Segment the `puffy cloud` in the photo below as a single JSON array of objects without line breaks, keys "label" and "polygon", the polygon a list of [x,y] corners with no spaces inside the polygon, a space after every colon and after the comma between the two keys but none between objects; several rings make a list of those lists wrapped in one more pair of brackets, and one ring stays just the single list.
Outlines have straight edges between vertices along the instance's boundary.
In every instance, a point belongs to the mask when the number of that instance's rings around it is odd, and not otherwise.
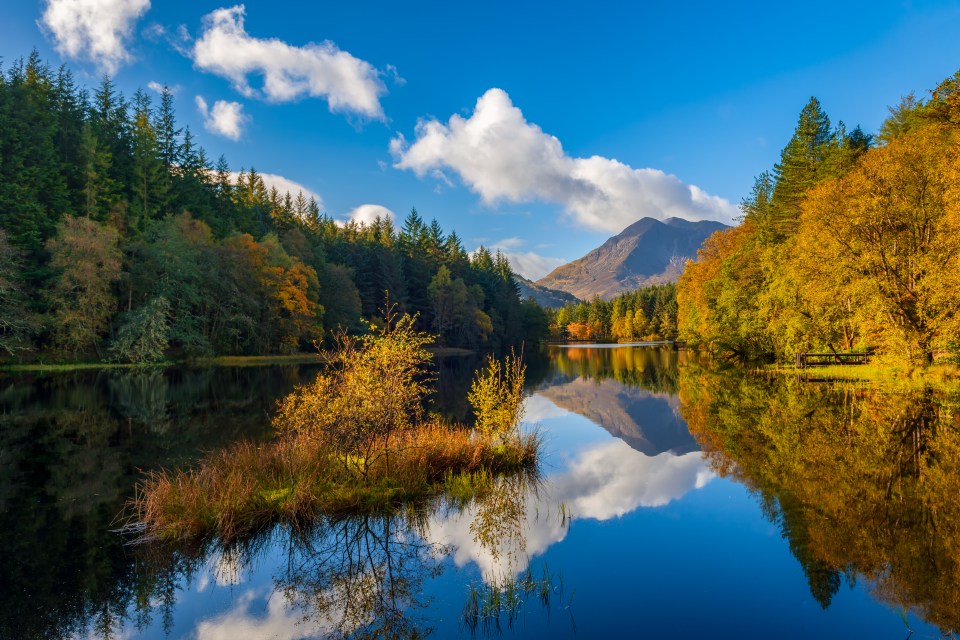
[{"label": "puffy cloud", "polygon": [[391,210],[381,205],[373,204],[363,204],[350,211],[347,215],[348,220],[369,225],[373,223],[378,217],[395,221],[396,217],[395,213]]},{"label": "puffy cloud", "polygon": [[105,72],[112,74],[124,63],[130,60],[131,56],[127,49],[127,42],[132,34],[135,23],[150,7],[150,0],[46,0],[39,26],[52,36],[56,49],[60,54],[70,58],[90,60]]},{"label": "puffy cloud", "polygon": [[204,128],[209,132],[237,141],[242,135],[245,127],[251,119],[243,110],[243,105],[237,102],[217,100],[211,110],[204,98],[196,95],[195,102],[203,118]]},{"label": "puffy cloud", "polygon": [[[386,90],[379,73],[371,64],[337,48],[332,42],[312,43],[302,47],[293,46],[276,38],[266,39],[254,38],[245,31],[244,21],[245,9],[243,5],[216,10],[205,16],[200,37],[193,43],[192,56],[196,68],[228,78],[237,90],[247,97],[261,96],[271,101],[280,102],[290,101],[304,96],[324,98],[332,111],[349,112],[377,119],[384,118],[379,98]],[[262,75],[264,80],[259,91],[249,84],[249,75]]]},{"label": "puffy cloud", "polygon": [[513,271],[530,280],[536,280],[546,275],[559,266],[568,262],[562,259],[543,256],[531,251],[524,252],[520,250],[527,242],[519,237],[508,237],[493,243],[488,248],[500,251],[508,259]]},{"label": "puffy cloud", "polygon": [[534,252],[519,252],[503,251],[509,261],[513,270],[517,273],[531,281],[535,281],[545,276],[558,267],[567,262],[566,260],[562,259],[543,256]]},{"label": "puffy cloud", "polygon": [[416,139],[410,144],[401,134],[391,140],[390,147],[397,168],[411,170],[421,177],[447,168],[458,173],[465,184],[490,205],[502,200],[513,202],[538,200],[560,204],[575,222],[592,229],[617,232],[643,216],[660,218],[677,217],[693,220],[707,219],[729,221],[738,213],[737,208],[725,199],[707,193],[657,169],[635,169],[614,159],[597,156],[578,158],[567,155],[558,139],[527,120],[503,90],[493,88],[479,98],[472,115],[468,118],[455,114],[445,123],[432,119],[419,121],[416,128]]},{"label": "puffy cloud", "polygon": [[[314,198],[322,211],[324,202],[318,193],[299,183],[280,175],[267,173],[262,173],[258,172],[257,174],[263,181],[265,186],[268,190],[274,186],[282,194],[289,192],[295,198],[299,192],[303,193],[305,198]],[[230,178],[233,183],[236,183],[238,176],[238,172],[230,172]]]},{"label": "puffy cloud", "polygon": [[176,95],[181,89],[180,85],[168,86],[170,85],[165,85],[156,81],[149,81],[147,84],[148,89],[155,92],[159,94],[163,93],[164,88],[170,91],[171,94]]}]

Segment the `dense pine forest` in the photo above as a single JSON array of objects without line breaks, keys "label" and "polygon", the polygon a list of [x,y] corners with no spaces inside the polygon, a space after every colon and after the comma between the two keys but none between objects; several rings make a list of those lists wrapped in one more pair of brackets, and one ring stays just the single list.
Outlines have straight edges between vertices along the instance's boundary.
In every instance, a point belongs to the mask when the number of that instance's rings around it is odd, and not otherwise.
[{"label": "dense pine forest", "polygon": [[848,133],[841,121],[835,128],[815,97],[803,109],[795,132],[773,170],[757,177],[752,194],[742,204],[743,218],[739,226],[714,234],[703,246],[695,263],[689,262],[677,288],[680,337],[715,350],[751,357],[789,358],[801,351],[836,349],[842,351],[871,349],[888,360],[923,366],[941,358],[957,361],[960,350],[960,71],[933,90],[926,102],[908,94],[891,112],[875,138],[857,128]]},{"label": "dense pine forest", "polygon": [[570,303],[555,311],[550,325],[551,337],[558,339],[566,339],[582,341],[611,341],[672,340],[677,337],[677,315],[676,286],[670,283],[642,288],[619,296],[610,301],[597,297],[590,302]]},{"label": "dense pine forest", "polygon": [[168,356],[193,357],[220,354],[272,354],[308,350],[338,330],[363,331],[362,319],[377,319],[387,300],[417,316],[418,327],[436,334],[441,345],[492,349],[546,335],[548,317],[535,303],[521,302],[507,258],[482,248],[470,256],[454,231],[446,235],[436,220],[428,223],[413,209],[398,230],[387,218],[369,224],[339,223],[321,211],[315,200],[269,188],[253,167],[233,175],[224,156],[212,162],[187,128],[178,127],[171,90],[165,88],[157,100],[143,90],[126,99],[107,76],[93,92],[78,86],[67,68],[52,69],[34,53],[0,73],[0,356],[19,359],[41,357],[147,362]]}]

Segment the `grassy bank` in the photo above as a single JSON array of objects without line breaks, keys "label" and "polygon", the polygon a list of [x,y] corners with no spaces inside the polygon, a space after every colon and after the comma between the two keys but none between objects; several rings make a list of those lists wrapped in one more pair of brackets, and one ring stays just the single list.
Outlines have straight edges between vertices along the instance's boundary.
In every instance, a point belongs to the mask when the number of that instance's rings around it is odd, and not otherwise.
[{"label": "grassy bank", "polygon": [[939,385],[955,386],[960,383],[960,367],[952,364],[937,364],[924,367],[913,367],[901,364],[870,363],[859,365],[833,365],[810,367],[801,369],[791,366],[773,367],[772,371],[789,375],[799,375],[809,379],[817,379],[843,381],[858,381],[876,383]]},{"label": "grassy bank", "polygon": [[[247,367],[325,363],[327,359],[324,355],[315,352],[280,355],[240,356],[219,356],[199,358],[194,360],[175,360],[163,361],[149,365],[101,362],[51,363],[40,362],[0,364],[0,372],[23,373],[62,372],[108,369],[133,369],[147,367],[164,367],[185,365],[204,367]],[[467,356],[477,353],[468,349],[448,347],[431,347],[426,350],[435,357]]]},{"label": "grassy bank", "polygon": [[239,356],[221,356],[202,358],[191,360],[166,360],[146,365],[140,364],[104,362],[100,361],[86,362],[57,362],[53,363],[43,362],[0,364],[0,372],[26,373],[31,372],[39,373],[46,372],[66,372],[86,370],[125,369],[137,369],[147,367],[194,366],[204,367],[209,366],[237,367],[306,364],[325,362],[323,355],[316,353],[298,353],[285,355]]},{"label": "grassy bank", "polygon": [[516,435],[502,444],[469,430],[430,421],[404,435],[387,454],[369,462],[331,449],[319,439],[303,434],[281,437],[276,442],[265,444],[242,442],[204,458],[195,469],[154,472],[139,485],[127,521],[143,528],[148,536],[169,540],[200,539],[215,536],[228,540],[255,532],[274,523],[306,524],[318,515],[344,515],[375,511],[448,492],[459,501],[490,489],[494,475],[536,471],[540,439],[536,434]]}]

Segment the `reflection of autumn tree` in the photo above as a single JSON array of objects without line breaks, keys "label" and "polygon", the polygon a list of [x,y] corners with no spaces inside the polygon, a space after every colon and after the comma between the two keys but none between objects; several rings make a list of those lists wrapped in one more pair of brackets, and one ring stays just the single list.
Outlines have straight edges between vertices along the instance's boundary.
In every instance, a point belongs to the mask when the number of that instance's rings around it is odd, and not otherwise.
[{"label": "reflection of autumn tree", "polygon": [[470,530],[478,544],[489,553],[495,562],[499,562],[508,575],[496,576],[487,576],[495,581],[500,580],[512,579],[514,574],[527,564],[525,528],[528,520],[527,501],[530,496],[536,494],[537,486],[537,478],[521,474],[513,476],[496,478],[490,491],[478,497],[473,519],[470,525]]},{"label": "reflection of autumn tree", "polygon": [[425,514],[409,510],[401,516],[368,516],[321,523],[306,536],[291,535],[287,570],[276,578],[277,585],[291,604],[304,612],[305,618],[332,637],[353,638],[418,638],[428,636],[431,630],[422,628],[417,612],[428,605],[421,589],[425,578],[440,575],[442,549],[422,541]]},{"label": "reflection of autumn tree", "polygon": [[624,385],[643,389],[654,392],[676,393],[677,385],[676,376],[678,360],[681,356],[674,350],[641,347],[599,348],[570,347],[557,349],[554,353],[554,367],[562,375],[569,378],[581,377],[595,380],[614,379]]},{"label": "reflection of autumn tree", "polygon": [[680,374],[681,410],[715,470],[757,489],[767,513],[778,523],[809,578],[813,595],[825,607],[840,586],[840,575],[861,576],[872,584],[877,595],[889,604],[910,608],[945,630],[960,630],[960,509],[956,499],[960,486],[960,422],[957,411],[958,397],[928,389],[878,390],[854,386],[823,386],[797,381],[712,373],[688,364]]}]

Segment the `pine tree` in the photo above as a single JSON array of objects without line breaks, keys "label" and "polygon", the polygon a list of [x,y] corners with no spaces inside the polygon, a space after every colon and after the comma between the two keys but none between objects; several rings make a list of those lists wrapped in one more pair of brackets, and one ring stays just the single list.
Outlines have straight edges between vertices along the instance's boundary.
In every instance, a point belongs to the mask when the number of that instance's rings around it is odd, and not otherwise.
[{"label": "pine tree", "polygon": [[774,167],[775,185],[772,200],[773,209],[772,213],[773,225],[780,237],[790,235],[796,228],[799,212],[799,203],[806,191],[823,178],[821,169],[828,152],[832,137],[829,119],[816,97],[812,97],[801,111],[796,129],[791,139],[781,154],[781,160]]}]

